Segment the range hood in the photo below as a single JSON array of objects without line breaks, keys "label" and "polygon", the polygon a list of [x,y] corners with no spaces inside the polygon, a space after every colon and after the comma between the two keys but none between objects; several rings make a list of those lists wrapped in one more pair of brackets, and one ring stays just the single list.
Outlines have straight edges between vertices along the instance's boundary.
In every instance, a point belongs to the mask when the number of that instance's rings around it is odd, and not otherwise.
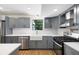
[{"label": "range hood", "polygon": [[63,23],[65,24],[61,24],[60,27],[61,28],[65,28],[71,25],[68,23]]}]

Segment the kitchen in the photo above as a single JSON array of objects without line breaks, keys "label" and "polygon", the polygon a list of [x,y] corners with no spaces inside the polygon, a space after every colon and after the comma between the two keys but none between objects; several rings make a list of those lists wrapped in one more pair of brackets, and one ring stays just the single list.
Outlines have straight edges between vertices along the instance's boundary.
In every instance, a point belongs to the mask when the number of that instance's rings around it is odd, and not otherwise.
[{"label": "kitchen", "polygon": [[[17,4],[19,5],[13,4],[9,5],[4,4],[2,5],[1,3],[0,7],[1,6],[4,8],[0,8],[1,9],[0,14],[1,12],[0,17],[0,30],[1,36],[0,43],[1,41],[0,51],[7,49],[5,48],[6,44],[8,49],[3,53],[2,51],[0,54],[3,55],[3,54],[6,55],[6,54],[11,55],[30,55],[28,54],[33,55],[78,55],[79,53],[78,49],[79,47],[78,48],[79,36],[79,19],[78,21],[79,17],[78,18],[79,10],[79,5],[77,4],[62,4],[64,5],[60,4],[23,4],[25,5]],[[12,47],[12,51],[10,51],[10,54],[8,51],[9,47],[11,50]],[[9,46],[9,45],[13,45],[10,48]],[[7,51],[8,53],[6,53]],[[59,9],[56,9],[57,8]],[[28,52],[29,51],[31,52]],[[43,52],[40,52],[41,51]],[[69,51],[71,52],[68,52]]]}]

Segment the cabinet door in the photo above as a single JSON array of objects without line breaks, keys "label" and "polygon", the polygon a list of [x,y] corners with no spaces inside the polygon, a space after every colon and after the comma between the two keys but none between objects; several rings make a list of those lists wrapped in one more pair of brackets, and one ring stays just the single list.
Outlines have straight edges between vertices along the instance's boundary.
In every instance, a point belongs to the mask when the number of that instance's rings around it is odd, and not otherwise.
[{"label": "cabinet door", "polygon": [[12,43],[11,38],[10,36],[7,36],[5,42],[6,43]]},{"label": "cabinet door", "polygon": [[35,49],[36,47],[36,41],[34,40],[29,40],[29,48],[31,49]]},{"label": "cabinet door", "polygon": [[65,15],[65,14],[61,15],[60,16],[60,25],[65,23],[66,22]]},{"label": "cabinet door", "polygon": [[43,36],[43,47],[47,49],[53,48],[53,38],[50,36]]},{"label": "cabinet door", "polygon": [[15,36],[11,37],[12,44],[13,43],[18,43],[18,37],[16,36]]},{"label": "cabinet door", "polygon": [[10,17],[9,18],[9,28],[14,28],[15,26],[16,18]]},{"label": "cabinet door", "polygon": [[19,17],[21,18],[17,18],[15,24],[16,22],[16,26],[14,27],[19,28],[30,28],[30,18],[29,18]]},{"label": "cabinet door", "polygon": [[72,55],[79,55],[79,52],[71,48]]},{"label": "cabinet door", "polygon": [[42,41],[43,41],[42,45],[43,43],[43,48],[46,48],[47,50],[48,46],[48,40],[46,36],[43,36]]},{"label": "cabinet door", "polygon": [[70,47],[71,46],[64,45],[64,54],[67,55],[79,55],[79,52]]},{"label": "cabinet door", "polygon": [[7,36],[6,39],[6,43],[18,43],[18,37],[16,36]]},{"label": "cabinet door", "polygon": [[45,19],[45,28],[52,28],[51,21],[51,19]]},{"label": "cabinet door", "polygon": [[15,28],[21,28],[22,26],[21,20],[20,19],[16,19],[15,26]]},{"label": "cabinet door", "polygon": [[53,37],[49,36],[48,39],[48,47],[49,49],[53,49]]},{"label": "cabinet door", "polygon": [[42,49],[46,49],[46,42],[43,40],[38,40],[40,41],[36,41],[36,48]]},{"label": "cabinet door", "polygon": [[23,28],[30,28],[30,18],[23,18],[23,23],[22,21],[23,25]]},{"label": "cabinet door", "polygon": [[67,55],[72,55],[72,51],[69,46],[65,45],[64,46],[64,54]]},{"label": "cabinet door", "polygon": [[[77,14],[76,18],[77,16],[77,22],[76,20],[77,24],[79,25],[79,5],[77,5],[77,12],[76,16]],[[79,27],[78,25],[78,27],[79,29]]]},{"label": "cabinet door", "polygon": [[6,30],[6,34],[12,34],[12,21],[11,23],[9,17],[4,18],[6,19],[5,25],[6,24],[5,26]]}]

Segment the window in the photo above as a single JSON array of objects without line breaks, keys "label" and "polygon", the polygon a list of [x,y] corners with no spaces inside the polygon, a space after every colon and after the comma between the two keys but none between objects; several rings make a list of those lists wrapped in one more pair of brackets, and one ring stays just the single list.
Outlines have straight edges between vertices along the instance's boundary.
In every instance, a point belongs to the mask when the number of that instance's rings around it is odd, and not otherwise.
[{"label": "window", "polygon": [[33,19],[32,25],[32,29],[35,30],[43,30],[43,20],[41,19],[35,19],[34,21]]}]

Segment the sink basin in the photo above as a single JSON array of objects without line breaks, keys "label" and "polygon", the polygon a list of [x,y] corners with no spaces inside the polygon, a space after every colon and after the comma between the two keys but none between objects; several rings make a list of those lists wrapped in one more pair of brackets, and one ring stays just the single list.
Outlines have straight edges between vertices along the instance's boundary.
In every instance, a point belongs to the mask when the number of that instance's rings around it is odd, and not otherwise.
[{"label": "sink basin", "polygon": [[42,36],[30,36],[30,40],[42,40]]}]

